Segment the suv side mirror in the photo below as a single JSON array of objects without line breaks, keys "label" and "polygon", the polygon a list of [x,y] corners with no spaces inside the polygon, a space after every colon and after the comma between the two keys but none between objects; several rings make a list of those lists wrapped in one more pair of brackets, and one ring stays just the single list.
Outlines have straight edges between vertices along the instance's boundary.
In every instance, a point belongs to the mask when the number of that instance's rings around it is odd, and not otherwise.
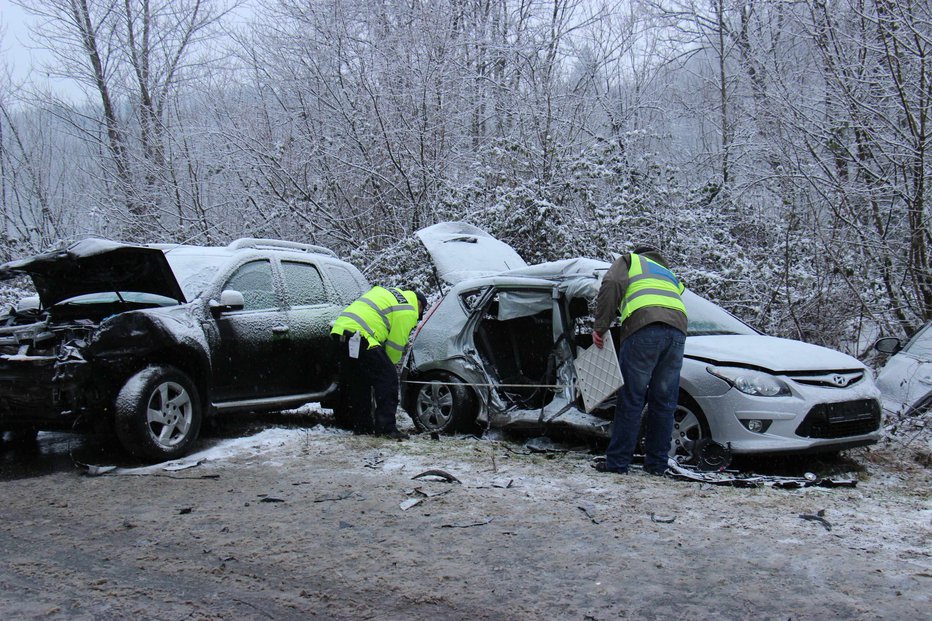
[{"label": "suv side mirror", "polygon": [[902,345],[900,339],[896,337],[884,337],[877,340],[873,347],[880,353],[891,355],[897,353],[902,349]]},{"label": "suv side mirror", "polygon": [[227,289],[221,292],[219,301],[214,300],[210,300],[209,304],[211,311],[215,314],[219,314],[228,311],[242,310],[244,307],[244,295],[239,291]]}]

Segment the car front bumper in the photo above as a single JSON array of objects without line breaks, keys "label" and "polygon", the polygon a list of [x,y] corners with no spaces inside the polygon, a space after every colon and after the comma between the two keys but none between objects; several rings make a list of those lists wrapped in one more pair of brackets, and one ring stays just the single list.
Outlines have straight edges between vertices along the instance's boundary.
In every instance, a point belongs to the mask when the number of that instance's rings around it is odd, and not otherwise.
[{"label": "car front bumper", "polygon": [[[732,388],[721,394],[709,396],[693,396],[707,418],[713,440],[729,447],[733,453],[777,453],[834,451],[876,443],[881,437],[882,413],[878,391],[870,380],[866,380],[844,389],[809,386],[792,383],[792,395],[782,397],[768,397],[748,395]],[[758,424],[763,431],[751,431]]]}]

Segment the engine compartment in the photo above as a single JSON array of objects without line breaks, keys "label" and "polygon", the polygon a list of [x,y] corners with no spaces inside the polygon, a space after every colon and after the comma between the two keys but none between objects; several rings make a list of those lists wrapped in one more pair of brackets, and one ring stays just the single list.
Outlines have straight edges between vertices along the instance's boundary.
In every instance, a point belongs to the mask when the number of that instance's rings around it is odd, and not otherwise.
[{"label": "engine compartment", "polygon": [[100,325],[96,321],[86,318],[77,318],[57,320],[51,313],[34,309],[24,311],[13,311],[0,320],[0,356],[5,360],[27,360],[37,358],[54,358],[62,355],[64,345],[79,348],[86,344],[88,337]]}]

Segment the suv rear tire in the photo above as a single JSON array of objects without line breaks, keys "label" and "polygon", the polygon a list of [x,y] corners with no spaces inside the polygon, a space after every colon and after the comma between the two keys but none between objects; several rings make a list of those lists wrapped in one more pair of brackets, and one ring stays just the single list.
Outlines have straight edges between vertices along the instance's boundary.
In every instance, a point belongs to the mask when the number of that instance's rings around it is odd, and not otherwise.
[{"label": "suv rear tire", "polygon": [[202,409],[197,389],[189,377],[177,368],[169,365],[150,365],[129,378],[117,395],[115,402],[115,423],[117,436],[128,452],[145,459],[163,461],[179,458],[185,454],[198,436],[202,421]]}]

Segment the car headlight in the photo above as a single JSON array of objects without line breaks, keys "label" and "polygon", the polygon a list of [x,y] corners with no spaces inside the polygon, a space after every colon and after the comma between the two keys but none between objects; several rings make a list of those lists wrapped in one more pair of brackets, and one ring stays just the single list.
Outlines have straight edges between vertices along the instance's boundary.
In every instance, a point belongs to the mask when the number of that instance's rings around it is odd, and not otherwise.
[{"label": "car headlight", "polygon": [[791,392],[787,384],[773,375],[754,370],[735,367],[708,366],[707,371],[713,375],[727,382],[738,390],[746,394],[758,396],[789,396]]}]

